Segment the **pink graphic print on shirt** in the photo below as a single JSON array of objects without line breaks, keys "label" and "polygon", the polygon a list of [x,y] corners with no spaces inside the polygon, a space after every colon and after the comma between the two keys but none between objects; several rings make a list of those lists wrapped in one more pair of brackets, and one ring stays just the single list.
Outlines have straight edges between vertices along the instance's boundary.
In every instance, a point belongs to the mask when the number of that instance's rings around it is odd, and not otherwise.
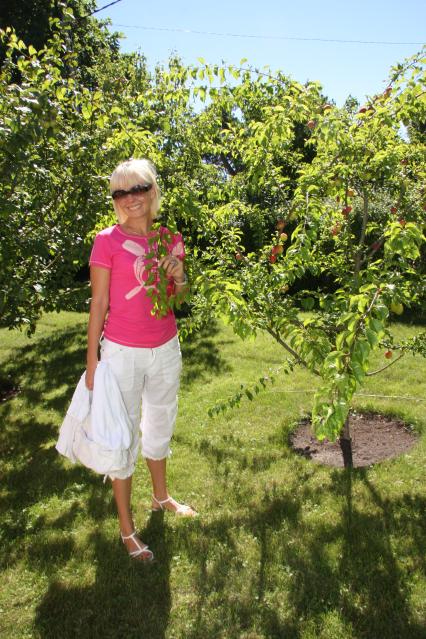
[{"label": "pink graphic print on shirt", "polygon": [[[131,253],[137,256],[136,260],[134,261],[133,268],[138,285],[132,289],[125,295],[125,299],[130,300],[144,288],[153,288],[156,284],[147,285],[143,277],[143,275],[147,269],[145,267],[145,260],[146,252],[144,247],[131,240],[126,240],[122,245],[122,247]],[[184,249],[182,242],[178,242],[173,248],[171,252],[173,256],[181,257],[183,253]]]}]

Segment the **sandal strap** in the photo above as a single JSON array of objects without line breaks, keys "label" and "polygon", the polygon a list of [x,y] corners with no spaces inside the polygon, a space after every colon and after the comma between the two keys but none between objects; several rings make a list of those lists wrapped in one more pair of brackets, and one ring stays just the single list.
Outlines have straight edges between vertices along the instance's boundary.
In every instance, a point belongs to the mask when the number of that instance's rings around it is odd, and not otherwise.
[{"label": "sandal strap", "polygon": [[163,505],[167,503],[172,503],[177,504],[177,506],[175,512],[177,514],[181,514],[193,510],[191,506],[185,504],[181,504],[171,497],[170,496],[166,499],[164,500],[160,500],[156,498],[154,494],[152,494],[152,497],[155,502],[159,505],[161,510],[163,511],[164,510]]},{"label": "sandal strap", "polygon": [[129,539],[131,539],[137,543],[134,538],[136,535],[136,531],[134,531],[134,532],[127,536],[122,536],[124,535],[120,532],[121,537],[123,541]]},{"label": "sandal strap", "polygon": [[125,536],[120,532],[121,537],[123,541],[130,539],[134,542],[138,549],[134,551],[128,551],[129,556],[136,557],[140,555],[145,552],[145,553],[149,554],[152,559],[154,555],[149,548],[147,544],[141,544],[139,540],[137,539],[135,530],[134,532],[127,536]]},{"label": "sandal strap", "polygon": [[173,501],[173,500],[170,496],[167,498],[163,500],[160,500],[156,498],[154,494],[152,494],[152,496],[153,500],[161,506],[169,502]]}]

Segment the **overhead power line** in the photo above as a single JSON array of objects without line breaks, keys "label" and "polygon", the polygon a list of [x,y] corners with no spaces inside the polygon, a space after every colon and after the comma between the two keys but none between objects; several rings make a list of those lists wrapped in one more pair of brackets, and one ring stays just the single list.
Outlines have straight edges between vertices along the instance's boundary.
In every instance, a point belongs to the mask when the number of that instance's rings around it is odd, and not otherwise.
[{"label": "overhead power line", "polygon": [[110,4],[105,5],[102,7],[93,11],[89,14],[87,15],[92,15],[101,11],[122,1],[123,0],[113,0],[115,1],[108,3]]},{"label": "overhead power line", "polygon": [[111,26],[123,28],[132,28],[150,31],[158,31],[205,35],[239,38],[262,39],[296,41],[305,41],[337,43],[367,44],[374,45],[418,45],[422,46],[425,43],[419,42],[406,42],[384,41],[370,41],[342,39],[315,38],[267,35],[229,33],[215,32],[187,29],[159,27],[136,25],[131,25],[117,24],[113,23]]}]

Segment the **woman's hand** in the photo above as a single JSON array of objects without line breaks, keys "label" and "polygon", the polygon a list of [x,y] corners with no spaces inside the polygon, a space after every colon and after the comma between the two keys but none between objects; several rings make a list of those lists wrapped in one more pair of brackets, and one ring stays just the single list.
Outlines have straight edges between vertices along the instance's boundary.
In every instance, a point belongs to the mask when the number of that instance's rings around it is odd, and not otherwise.
[{"label": "woman's hand", "polygon": [[163,268],[167,275],[167,276],[172,277],[177,285],[186,283],[185,277],[183,261],[177,257],[172,255],[168,255],[162,257],[159,261],[158,265]]}]

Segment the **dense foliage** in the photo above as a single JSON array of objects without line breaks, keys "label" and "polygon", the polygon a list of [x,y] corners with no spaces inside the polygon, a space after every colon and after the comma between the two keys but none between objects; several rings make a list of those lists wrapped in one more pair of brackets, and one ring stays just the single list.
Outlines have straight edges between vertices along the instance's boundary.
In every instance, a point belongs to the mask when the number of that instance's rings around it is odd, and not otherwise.
[{"label": "dense foliage", "polygon": [[425,304],[424,260],[425,148],[421,133],[426,117],[424,58],[419,55],[392,69],[388,88],[358,109],[351,100],[342,110],[327,103],[317,83],[300,84],[283,75],[251,70],[243,60],[240,67],[211,67],[202,60],[197,68],[184,66],[172,57],[168,67],[149,72],[142,55],[118,55],[115,44],[99,29],[96,33],[102,45],[90,47],[90,64],[83,65],[85,46],[77,36],[76,18],[71,9],[62,7],[61,18],[51,20],[46,43],[39,50],[8,28],[1,33],[5,56],[0,76],[1,252],[0,310],[2,326],[27,326],[32,332],[42,311],[72,307],[89,296],[86,283],[77,284],[76,275],[86,263],[94,230],[115,220],[107,196],[107,176],[117,162],[129,156],[148,156],[157,166],[164,189],[162,222],[183,231],[188,247],[188,266],[194,287],[186,329],[187,334],[219,312],[242,338],[265,329],[286,351],[285,370],[301,363],[324,381],[316,398],[313,417],[318,436],[336,437],[345,421],[353,394],[368,373],[371,350],[382,348],[388,365],[394,362],[393,351],[426,353],[423,337],[395,345],[387,329],[390,313]]}]

